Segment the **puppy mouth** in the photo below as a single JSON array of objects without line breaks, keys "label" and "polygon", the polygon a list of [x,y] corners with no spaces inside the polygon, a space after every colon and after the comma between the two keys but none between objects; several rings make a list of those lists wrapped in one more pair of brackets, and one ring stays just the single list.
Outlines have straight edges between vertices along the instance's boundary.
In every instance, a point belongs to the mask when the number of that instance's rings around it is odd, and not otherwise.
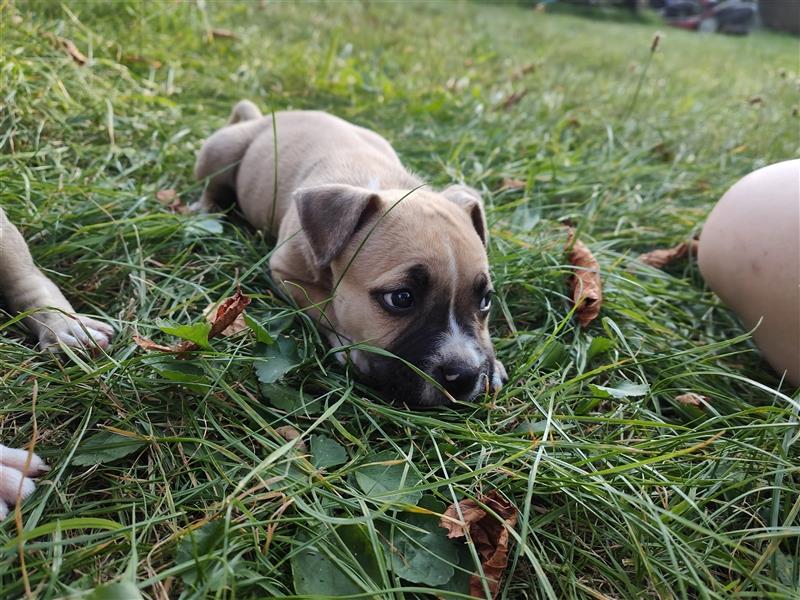
[{"label": "puppy mouth", "polygon": [[369,362],[369,374],[359,370],[359,379],[377,391],[382,399],[392,404],[418,409],[434,409],[440,407],[453,407],[459,404],[473,402],[485,394],[491,392],[494,375],[493,361],[486,360],[480,370],[477,382],[473,390],[457,398],[447,392],[443,386],[433,383],[437,379],[426,369],[422,369],[431,379],[425,378],[399,360],[382,357],[374,357]]}]

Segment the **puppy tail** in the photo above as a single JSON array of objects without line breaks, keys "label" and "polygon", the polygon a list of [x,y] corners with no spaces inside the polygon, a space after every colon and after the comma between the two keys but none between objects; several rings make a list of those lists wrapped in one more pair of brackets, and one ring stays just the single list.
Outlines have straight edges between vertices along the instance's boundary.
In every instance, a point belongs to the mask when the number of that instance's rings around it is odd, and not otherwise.
[{"label": "puppy tail", "polygon": [[257,106],[252,102],[248,100],[241,100],[235,105],[227,123],[230,125],[244,121],[252,120],[261,118],[263,115]]}]

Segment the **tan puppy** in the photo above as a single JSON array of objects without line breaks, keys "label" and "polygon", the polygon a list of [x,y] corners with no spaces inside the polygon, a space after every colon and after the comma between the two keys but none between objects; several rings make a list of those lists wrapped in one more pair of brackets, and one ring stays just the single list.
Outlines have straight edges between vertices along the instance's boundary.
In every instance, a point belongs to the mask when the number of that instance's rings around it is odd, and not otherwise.
[{"label": "tan puppy", "polygon": [[[0,295],[10,309],[16,313],[31,312],[24,321],[37,337],[42,348],[57,349],[60,343],[75,347],[108,347],[114,332],[110,326],[85,316],[74,314],[74,310],[54,283],[44,276],[34,264],[26,243],[17,229],[8,219],[4,211],[0,207]],[[38,475],[47,468],[42,460],[35,454],[28,463],[27,451],[10,449],[0,444],[0,520],[6,516],[9,506],[15,504],[19,494],[23,499],[32,492],[35,486],[29,477]]]},{"label": "tan puppy", "polygon": [[[487,324],[492,290],[486,253],[487,229],[481,197],[474,189],[457,184],[437,193],[405,169],[389,143],[375,133],[325,113],[312,111],[280,112],[267,118],[248,100],[235,106],[228,125],[208,138],[199,154],[194,175],[209,182],[198,208],[204,211],[235,198],[249,223],[276,235],[279,243],[269,263],[274,277],[284,284],[300,307],[308,308],[334,347],[360,343],[388,350],[402,360],[372,353],[362,347],[350,350],[350,357],[362,376],[389,399],[410,405],[434,406],[452,399],[471,400],[485,391],[499,389],[506,378],[504,366],[495,359]],[[424,372],[436,385],[406,366],[404,360]]]}]

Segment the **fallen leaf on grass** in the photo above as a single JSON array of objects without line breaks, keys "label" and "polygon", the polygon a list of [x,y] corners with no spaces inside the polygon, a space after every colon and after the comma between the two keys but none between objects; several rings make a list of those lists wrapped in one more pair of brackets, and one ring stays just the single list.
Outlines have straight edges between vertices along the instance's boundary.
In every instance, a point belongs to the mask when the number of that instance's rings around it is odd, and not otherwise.
[{"label": "fallen leaf on grass", "polygon": [[218,38],[238,40],[239,36],[232,31],[227,29],[217,28],[213,28],[209,30],[210,37],[214,38]]},{"label": "fallen leaf on grass", "polygon": [[160,61],[153,59],[149,59],[140,55],[136,54],[130,54],[123,57],[123,61],[130,63],[144,64],[151,68],[158,69],[163,65]]},{"label": "fallen leaf on grass", "polygon": [[693,240],[679,244],[671,248],[663,249],[658,249],[642,254],[638,257],[639,261],[655,268],[662,268],[688,256],[696,256],[698,251],[699,240]]},{"label": "fallen leaf on grass", "polygon": [[[276,427],[276,432],[287,441],[295,440],[301,436],[300,432],[292,426],[287,425],[285,426]],[[307,444],[301,439],[296,442],[295,447],[298,450],[302,453],[307,453]]]},{"label": "fallen leaf on grass", "polygon": [[236,293],[232,296],[224,300],[219,306],[214,316],[210,321],[212,326],[208,336],[210,339],[219,335],[232,326],[238,317],[240,317],[247,305],[251,302],[250,298],[237,289]]},{"label": "fallen leaf on grass", "polygon": [[[228,337],[249,329],[248,325],[246,324],[243,311],[235,317],[232,323],[221,331],[219,335],[222,337]],[[202,312],[208,322],[213,324],[219,309],[215,312],[216,303],[212,303]]]},{"label": "fallen leaf on grass", "polygon": [[88,64],[88,59],[77,47],[71,40],[57,36],[48,32],[43,34],[44,37],[69,54],[75,63],[81,66]]},{"label": "fallen leaf on grass", "polygon": [[158,202],[166,207],[172,212],[180,214],[187,214],[190,212],[189,207],[185,205],[180,197],[174,189],[166,189],[157,191],[155,195]]},{"label": "fallen leaf on grass", "polygon": [[[236,293],[222,302],[209,322],[211,326],[206,339],[211,339],[224,334],[224,331],[231,327],[250,302],[250,298],[237,289]],[[199,349],[201,347],[196,341],[185,340],[173,346],[162,345],[140,336],[134,334],[134,341],[141,348],[148,351],[157,351],[181,354]]]},{"label": "fallen leaf on grass", "polygon": [[708,398],[702,395],[693,392],[689,392],[676,396],[675,400],[684,405],[688,405],[692,406],[701,407],[708,401]]},{"label": "fallen leaf on grass", "polygon": [[148,339],[138,335],[133,335],[133,339],[136,344],[141,348],[148,351],[175,352],[175,349],[172,347],[156,343]]},{"label": "fallen leaf on grass", "polygon": [[[466,537],[467,531],[480,557],[484,574],[488,580],[489,589],[493,599],[497,594],[508,559],[509,530],[515,527],[517,520],[517,508],[507,500],[498,491],[494,490],[487,495],[477,497],[480,502],[491,509],[501,518],[502,522],[493,517],[474,500],[466,499],[447,508],[440,521],[440,526],[448,530],[448,538]],[[470,576],[470,595],[477,597],[484,597],[483,584],[481,578],[477,573]],[[464,520],[459,515],[459,508]]]},{"label": "fallen leaf on grass", "polygon": [[531,63],[521,67],[512,73],[510,78],[512,82],[520,79],[536,70],[537,66],[535,63]]},{"label": "fallen leaf on grass", "polygon": [[58,38],[58,40],[63,49],[67,52],[78,65],[83,66],[88,62],[88,58],[81,52],[71,40],[64,38]]},{"label": "fallen leaf on grass", "polygon": [[527,95],[528,91],[525,87],[524,89],[512,93],[503,100],[500,104],[500,108],[506,110],[512,107],[518,103]]},{"label": "fallen leaf on grass", "polygon": [[499,191],[514,190],[520,190],[525,189],[526,185],[526,181],[520,179],[510,178],[503,178],[501,186]]},{"label": "fallen leaf on grass", "polygon": [[599,316],[603,299],[602,288],[602,282],[600,276],[599,264],[587,246],[580,241],[574,239],[574,231],[570,226],[566,248],[569,252],[569,262],[576,268],[570,279],[570,289],[573,301],[577,308],[575,313],[581,326],[585,327]]}]

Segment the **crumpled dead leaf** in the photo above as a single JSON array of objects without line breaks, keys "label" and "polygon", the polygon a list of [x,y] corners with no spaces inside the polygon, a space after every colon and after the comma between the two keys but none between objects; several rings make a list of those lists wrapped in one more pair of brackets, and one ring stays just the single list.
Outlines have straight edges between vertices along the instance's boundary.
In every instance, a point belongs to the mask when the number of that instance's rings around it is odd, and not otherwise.
[{"label": "crumpled dead leaf", "polygon": [[599,264],[587,246],[580,241],[574,239],[575,231],[569,226],[568,240],[565,248],[569,251],[569,262],[576,268],[570,279],[570,290],[573,302],[577,307],[575,313],[581,326],[585,327],[599,316],[603,301],[602,284],[600,273]]},{"label": "crumpled dead leaf", "polygon": [[[275,431],[283,438],[287,441],[295,440],[301,436],[300,432],[295,427],[288,425],[277,427]],[[295,445],[295,448],[302,453],[307,453],[307,446],[304,440],[300,439]]]},{"label": "crumpled dead leaf", "polygon": [[689,392],[676,396],[675,400],[684,405],[687,405],[699,407],[703,407],[705,403],[707,403],[709,399],[702,395],[692,392]]},{"label": "crumpled dead leaf", "polygon": [[526,181],[520,179],[510,178],[503,178],[501,186],[499,191],[514,190],[518,190],[525,189],[526,185]]},{"label": "crumpled dead leaf", "polygon": [[510,94],[500,103],[499,107],[504,110],[506,110],[512,107],[517,104],[526,96],[528,92],[527,87],[520,90]]},{"label": "crumpled dead leaf", "polygon": [[[251,302],[250,298],[237,289],[236,293],[222,302],[209,320],[211,328],[208,334],[208,339],[223,335],[225,330],[232,326],[238,317],[241,317],[245,308]],[[142,336],[134,335],[133,339],[138,346],[147,351],[156,351],[181,354],[199,349],[198,345],[194,342],[186,340],[172,346],[168,346],[156,343]]]},{"label": "crumpled dead leaf", "polygon": [[88,62],[88,58],[81,52],[71,40],[64,38],[57,38],[62,47],[72,58],[78,65],[83,66]]},{"label": "crumpled dead leaf", "polygon": [[687,242],[683,242],[671,248],[663,249],[658,249],[642,254],[638,257],[639,261],[655,268],[662,268],[686,257],[696,256],[699,248],[699,240],[694,239]]},{"label": "crumpled dead leaf", "polygon": [[155,195],[156,198],[159,203],[165,206],[172,212],[180,214],[187,214],[191,211],[188,206],[184,204],[181,198],[174,189],[166,189],[162,190],[158,190]]},{"label": "crumpled dead leaf", "polygon": [[49,32],[46,32],[41,35],[69,54],[75,63],[81,66],[85,66],[89,60],[77,47],[74,42],[66,38],[61,37]]},{"label": "crumpled dead leaf", "polygon": [[227,29],[217,28],[213,28],[209,30],[209,35],[213,38],[219,38],[237,40],[239,39],[238,35],[232,31]]},{"label": "crumpled dead leaf", "polygon": [[[465,537],[468,533],[480,557],[484,574],[488,580],[488,586],[493,599],[497,595],[508,560],[509,530],[514,528],[517,522],[517,508],[495,489],[486,495],[479,496],[478,501],[492,510],[501,518],[502,522],[493,517],[474,500],[466,499],[447,508],[440,521],[440,526],[448,530],[448,538]],[[483,583],[479,574],[473,574],[470,578],[470,595],[477,597],[484,597]],[[459,508],[464,520],[459,517]]]},{"label": "crumpled dead leaf", "polygon": [[[244,313],[242,312],[237,315],[231,324],[221,331],[219,335],[222,337],[229,337],[247,329],[248,329],[244,319]],[[203,314],[208,322],[213,324],[218,312],[214,310],[217,305],[216,303],[212,303],[204,309]]]}]

